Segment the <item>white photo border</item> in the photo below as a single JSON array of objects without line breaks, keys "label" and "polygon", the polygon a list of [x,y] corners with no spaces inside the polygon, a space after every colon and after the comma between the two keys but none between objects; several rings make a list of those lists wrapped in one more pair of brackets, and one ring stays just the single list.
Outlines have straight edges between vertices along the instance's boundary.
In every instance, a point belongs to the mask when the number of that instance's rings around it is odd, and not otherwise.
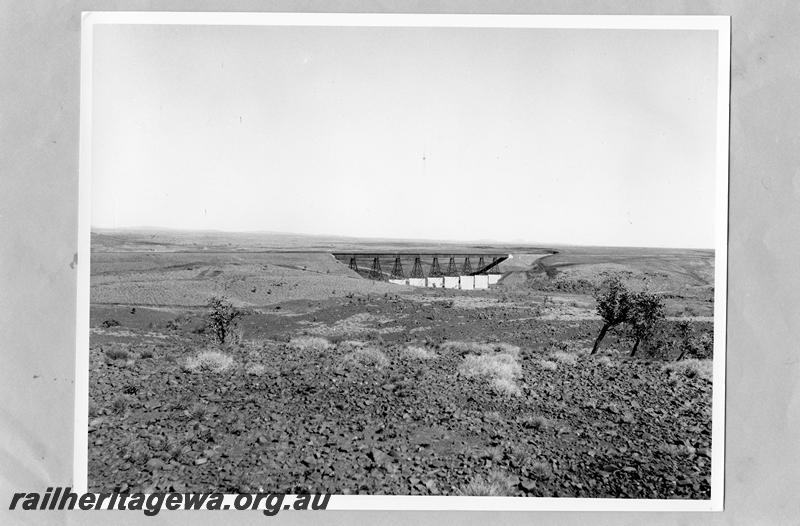
[{"label": "white photo border", "polygon": [[[519,28],[536,29],[631,29],[654,30],[705,30],[718,31],[718,48],[716,144],[714,348],[713,365],[711,498],[707,500],[520,497],[416,496],[332,495],[328,508],[339,510],[590,511],[722,511],[724,502],[726,319],[727,297],[730,44],[730,16],[550,15],[414,14],[187,12],[94,12],[82,12],[81,40],[80,140],[79,161],[78,259],[76,343],[74,453],[73,460],[73,490],[86,492],[88,484],[88,432],[90,267],[92,123],[92,84],[93,28],[98,25],[195,25],[262,26]],[[233,504],[234,495],[225,495],[225,504]]]}]

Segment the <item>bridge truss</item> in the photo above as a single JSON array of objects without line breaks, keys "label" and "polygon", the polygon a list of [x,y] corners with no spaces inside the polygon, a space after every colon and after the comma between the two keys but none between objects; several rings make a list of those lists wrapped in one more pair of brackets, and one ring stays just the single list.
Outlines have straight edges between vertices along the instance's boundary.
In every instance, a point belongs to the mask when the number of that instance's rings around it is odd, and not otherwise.
[{"label": "bridge truss", "polygon": [[[364,277],[375,280],[381,280],[468,275],[482,275],[492,273],[501,273],[499,265],[509,258],[508,254],[477,252],[448,253],[444,252],[337,252],[332,254],[336,259]],[[447,266],[443,267],[440,263],[440,259],[448,261]],[[406,274],[404,268],[411,268],[410,273]],[[473,269],[473,260],[479,261]],[[383,268],[392,269],[384,272]]]}]

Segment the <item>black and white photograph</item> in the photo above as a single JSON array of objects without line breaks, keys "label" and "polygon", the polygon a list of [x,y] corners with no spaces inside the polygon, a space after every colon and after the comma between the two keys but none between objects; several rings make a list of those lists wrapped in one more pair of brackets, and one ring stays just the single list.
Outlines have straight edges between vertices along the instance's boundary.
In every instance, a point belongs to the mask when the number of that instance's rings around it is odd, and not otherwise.
[{"label": "black and white photograph", "polygon": [[721,16],[557,16],[144,13],[85,13],[81,48],[80,256],[77,337],[78,348],[75,470],[93,492],[140,492],[334,494],[350,509],[495,509],[722,510],[723,491],[728,205],[729,18]]}]

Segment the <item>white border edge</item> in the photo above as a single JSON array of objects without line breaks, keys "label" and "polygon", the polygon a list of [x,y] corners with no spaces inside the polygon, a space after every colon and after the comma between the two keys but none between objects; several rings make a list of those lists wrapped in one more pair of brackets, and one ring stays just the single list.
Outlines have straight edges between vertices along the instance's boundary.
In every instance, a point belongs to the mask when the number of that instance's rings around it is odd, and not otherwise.
[{"label": "white border edge", "polygon": [[78,242],[76,332],[75,379],[75,415],[73,475],[73,490],[79,492],[86,492],[88,483],[88,432],[89,366],[90,263],[91,201],[91,160],[92,156],[91,133],[92,110],[91,106],[93,38],[93,13],[81,12],[81,21],[79,137],[78,227]]},{"label": "white border edge", "polygon": [[718,15],[539,15],[517,14],[410,14],[398,13],[248,12],[178,12],[156,11],[92,11],[92,24],[212,25],[332,26],[341,27],[401,27],[405,26],[424,27],[513,28],[601,29],[664,29],[687,30],[722,30],[730,17]]},{"label": "white border edge", "polygon": [[729,190],[729,127],[730,105],[730,48],[731,44],[730,17],[722,17],[722,24],[718,31],[718,70],[716,166],[715,241],[715,252],[714,350],[713,363],[711,499],[714,511],[724,511],[725,410],[727,331],[728,244]]}]

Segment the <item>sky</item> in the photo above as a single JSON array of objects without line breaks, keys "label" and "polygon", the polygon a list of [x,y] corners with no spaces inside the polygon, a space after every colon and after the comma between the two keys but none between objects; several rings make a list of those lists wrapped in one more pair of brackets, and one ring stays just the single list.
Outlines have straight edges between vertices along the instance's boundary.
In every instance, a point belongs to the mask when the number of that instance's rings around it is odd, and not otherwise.
[{"label": "sky", "polygon": [[359,237],[700,248],[714,247],[717,34],[713,31],[638,30],[99,25],[95,27],[92,96],[92,227],[97,228],[156,227],[202,230],[285,232]]}]

